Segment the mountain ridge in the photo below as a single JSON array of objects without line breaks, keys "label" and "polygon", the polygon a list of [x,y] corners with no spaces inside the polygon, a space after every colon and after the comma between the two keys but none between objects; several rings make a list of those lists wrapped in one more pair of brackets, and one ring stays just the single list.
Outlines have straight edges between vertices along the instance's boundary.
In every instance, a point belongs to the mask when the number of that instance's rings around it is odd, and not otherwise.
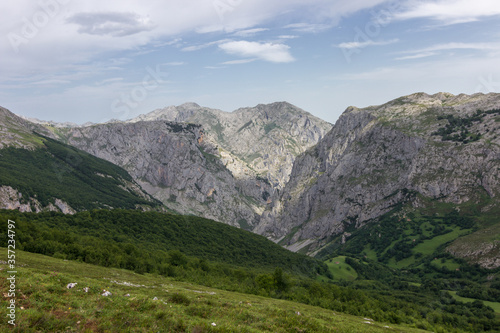
[{"label": "mountain ridge", "polygon": [[291,180],[280,195],[264,213],[256,232],[263,234],[295,250],[302,250],[313,253],[335,235],[344,234],[344,240],[349,237],[349,226],[361,227],[368,222],[388,212],[397,204],[411,202],[414,207],[425,204],[420,196],[456,205],[462,205],[483,202],[481,190],[492,202],[482,209],[490,210],[497,205],[500,189],[498,173],[500,149],[498,114],[493,112],[500,107],[500,94],[455,95],[443,93],[432,95],[417,93],[399,98],[379,106],[372,106],[361,109],[354,107],[347,108],[329,133],[315,146],[297,158],[292,171]]},{"label": "mountain ridge", "polygon": [[169,207],[181,213],[199,215],[251,230],[258,224],[261,214],[288,179],[295,156],[314,144],[330,128],[329,124],[288,103],[278,102],[251,108],[241,108],[231,113],[199,106],[194,103],[186,103],[177,107],[173,106],[157,110],[132,120],[81,127],[58,128],[57,132],[61,140],[101,158],[108,160],[126,169],[143,188]]}]

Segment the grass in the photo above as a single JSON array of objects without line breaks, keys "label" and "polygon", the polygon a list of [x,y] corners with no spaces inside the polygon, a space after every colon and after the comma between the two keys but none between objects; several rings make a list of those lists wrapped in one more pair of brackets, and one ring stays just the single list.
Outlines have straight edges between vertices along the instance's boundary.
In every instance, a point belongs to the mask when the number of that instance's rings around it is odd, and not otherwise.
[{"label": "grass", "polygon": [[[419,332],[419,330],[374,322],[368,319],[343,314],[308,305],[203,287],[149,274],[141,275],[126,270],[105,268],[16,250],[17,273],[16,278],[16,327],[8,330],[14,332],[169,332],[392,332]],[[6,331],[6,298],[4,293],[8,292],[7,279],[1,279],[0,286],[3,296],[0,316],[4,318],[0,324],[0,331]],[[6,260],[7,249],[1,248],[0,260]],[[67,283],[77,282],[76,288],[67,289]],[[108,297],[101,296],[104,289],[113,294]],[[6,265],[1,263],[0,268],[6,270]],[[84,291],[85,286],[89,288],[88,292]]]},{"label": "grass", "polygon": [[489,244],[494,242],[500,240],[500,223],[477,231],[461,238],[454,242],[455,244],[466,245],[472,249],[477,248],[484,244]]},{"label": "grass", "polygon": [[377,255],[376,251],[371,248],[371,244],[367,244],[364,249],[363,252],[366,256],[368,258],[372,260],[377,261]]},{"label": "grass", "polygon": [[[423,255],[430,255],[434,254],[437,249],[442,245],[449,242],[454,240],[470,231],[469,229],[460,229],[460,227],[455,227],[451,232],[431,238],[433,239],[424,240],[424,241],[416,246],[412,249],[412,253],[416,254],[419,253]],[[390,267],[397,268],[401,269],[409,266],[415,264],[417,260],[414,255],[409,257],[396,262],[394,257],[389,260],[388,265]],[[458,269],[460,265],[451,260],[447,260],[444,264],[437,260],[432,261],[433,265],[437,267],[441,267],[446,266],[449,270],[453,270]]]},{"label": "grass", "polygon": [[[459,296],[458,296],[456,291],[448,291],[453,297],[455,299],[462,302],[467,303],[477,301],[476,299]],[[484,301],[480,301],[485,305],[490,307],[494,310],[497,315],[500,315],[500,302],[496,302]]]},{"label": "grass", "polygon": [[416,258],[413,256],[412,256],[403,259],[399,261],[396,261],[394,257],[391,258],[388,263],[388,266],[393,268],[397,268],[399,269],[407,267],[415,263],[416,262]]},{"label": "grass", "polygon": [[463,230],[456,226],[451,232],[441,235],[435,237],[431,239],[424,241],[413,248],[413,253],[421,253],[424,255],[430,255],[434,253],[437,249],[441,245],[454,240],[459,237],[471,231],[468,229]]},{"label": "grass", "polygon": [[350,281],[355,280],[358,276],[357,272],[348,264],[345,263],[345,256],[340,256],[324,261],[327,265],[329,270],[333,276],[333,280],[339,281],[342,280]]},{"label": "grass", "polygon": [[431,265],[436,266],[434,267],[441,268],[445,267],[449,270],[452,271],[456,270],[460,268],[460,264],[454,261],[455,260],[445,259],[436,259],[432,261],[431,260]]}]

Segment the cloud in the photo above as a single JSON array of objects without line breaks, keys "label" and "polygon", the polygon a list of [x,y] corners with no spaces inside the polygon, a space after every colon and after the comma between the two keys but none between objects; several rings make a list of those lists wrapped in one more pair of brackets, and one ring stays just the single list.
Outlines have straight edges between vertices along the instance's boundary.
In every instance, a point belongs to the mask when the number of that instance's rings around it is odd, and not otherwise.
[{"label": "cloud", "polygon": [[462,50],[467,50],[490,51],[500,51],[500,43],[470,43],[454,42],[449,43],[444,43],[438,44],[425,48],[415,50],[411,51],[405,51],[400,53],[407,54],[417,54],[434,53],[438,51],[455,50],[461,49]]},{"label": "cloud", "polygon": [[399,57],[395,59],[397,60],[405,60],[418,59],[427,57],[432,56],[438,54],[435,52],[421,52],[423,53],[418,53],[414,55]]},{"label": "cloud", "polygon": [[245,57],[254,57],[263,60],[276,63],[287,63],[295,60],[289,52],[290,47],[284,44],[263,43],[244,41],[231,41],[219,45],[220,48],[229,54]]},{"label": "cloud", "polygon": [[339,44],[338,47],[345,49],[354,49],[363,48],[369,46],[379,46],[392,44],[396,43],[400,40],[398,39],[390,39],[392,40],[384,41],[376,41],[370,40],[363,42],[347,42]]},{"label": "cloud", "polygon": [[252,36],[256,34],[264,31],[268,31],[270,29],[264,28],[256,28],[252,29],[242,30],[234,33],[233,36],[241,37],[245,37]]},{"label": "cloud", "polygon": [[440,0],[438,1],[414,1],[410,2],[406,9],[395,15],[395,19],[403,20],[419,18],[426,18],[440,21],[446,25],[456,24],[460,23],[476,21],[483,17],[500,16],[500,7],[497,0],[477,0],[473,1],[467,0]]},{"label": "cloud", "polygon": [[226,65],[243,64],[252,62],[256,60],[258,60],[254,58],[252,59],[247,59],[235,60],[223,62],[223,63],[221,64]]},{"label": "cloud", "polygon": [[[361,10],[368,9],[389,0],[360,0],[349,2],[342,0],[312,0],[305,2],[301,0],[274,1],[260,0],[235,1],[231,0],[210,1],[204,0],[170,0],[166,2],[155,0],[96,0],[74,1],[50,0],[39,1],[25,0],[0,1],[0,12],[4,14],[0,28],[0,35],[7,36],[0,44],[0,53],[2,57],[0,71],[4,77],[23,75],[31,76],[35,73],[50,73],[64,66],[75,64],[85,64],[107,56],[112,52],[137,51],[144,53],[153,48],[167,47],[171,44],[177,48],[187,47],[184,51],[196,50],[205,46],[193,46],[185,45],[184,39],[195,37],[199,31],[213,32],[213,34],[201,36],[199,44],[209,42],[208,38],[222,39],[233,33],[240,31],[249,34],[263,32],[255,29],[274,28],[281,22],[287,22],[289,29],[302,32],[319,30],[337,24],[341,18]],[[34,25],[33,19],[48,17],[47,21],[37,24],[37,28],[27,38],[23,33],[27,24]],[[227,4],[223,13],[218,12],[215,4],[222,2]],[[247,37],[240,36],[234,38],[243,39]],[[52,8],[46,4],[55,4]]]},{"label": "cloud", "polygon": [[330,25],[322,24],[302,23],[293,23],[295,24],[290,24],[285,26],[284,28],[287,29],[292,29],[293,31],[305,33],[317,33],[322,32],[330,28],[331,27]]},{"label": "cloud", "polygon": [[67,19],[67,22],[79,25],[78,32],[93,35],[109,35],[117,37],[127,36],[139,33],[145,31],[151,31],[155,26],[148,17],[142,17],[137,14],[132,13],[110,12],[102,12],[100,13],[77,13]]},{"label": "cloud", "polygon": [[300,37],[296,35],[281,35],[277,37],[280,39],[294,39]]},{"label": "cloud", "polygon": [[122,77],[112,77],[114,78],[110,78],[102,80],[96,83],[96,85],[100,85],[123,81],[125,79]]},{"label": "cloud", "polygon": [[165,64],[165,65],[172,66],[181,66],[187,64],[184,62],[179,61],[177,62],[170,62]]},{"label": "cloud", "polygon": [[215,45],[229,41],[228,39],[223,39],[225,40],[221,40],[210,42],[203,44],[188,46],[181,49],[182,51],[189,52],[197,51]]},{"label": "cloud", "polygon": [[71,82],[67,80],[51,79],[45,79],[47,80],[42,80],[30,83],[33,85],[56,85],[67,84]]}]

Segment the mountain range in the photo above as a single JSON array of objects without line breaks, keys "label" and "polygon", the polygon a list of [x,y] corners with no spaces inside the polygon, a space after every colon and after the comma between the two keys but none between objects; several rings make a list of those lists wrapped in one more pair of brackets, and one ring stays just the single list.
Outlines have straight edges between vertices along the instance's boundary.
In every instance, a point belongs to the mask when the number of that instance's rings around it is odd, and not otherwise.
[{"label": "mountain range", "polygon": [[258,224],[261,214],[288,180],[295,157],[312,146],[330,129],[331,125],[290,104],[282,102],[241,109],[229,113],[218,110],[201,107],[193,103],[157,110],[129,121],[108,123],[81,127],[63,127],[51,125],[47,126],[61,141],[122,167],[149,193],[172,209],[180,213],[198,215],[250,230]]},{"label": "mountain range", "polygon": [[[444,93],[432,95],[418,93],[399,98],[382,105],[364,108],[348,107],[334,126],[286,102],[281,102],[240,109],[229,113],[191,103],[159,109],[129,120],[79,126],[40,121],[32,122],[14,115],[5,109],[1,110],[1,145],[34,152],[55,143],[83,151],[93,157],[111,162],[132,178],[126,180],[153,202],[160,201],[165,209],[212,219],[259,233],[292,250],[315,256],[324,256],[353,252],[351,244],[359,244],[362,234],[365,242],[359,250],[377,260],[392,260],[396,266],[402,259],[390,255],[390,249],[399,243],[411,247],[405,260],[415,259],[407,265],[416,265],[418,244],[430,240],[448,222],[448,237],[442,244],[449,253],[489,268],[500,267],[499,221],[500,119],[500,94],[455,95]],[[21,189],[2,181],[2,207],[19,207],[16,196],[23,195]],[[398,239],[388,238],[386,247],[377,245],[384,238],[382,230],[391,219],[399,220]],[[74,207],[62,198],[56,198],[65,202],[68,212],[89,208],[84,205]],[[55,206],[55,199],[46,199],[47,206]],[[462,218],[473,222],[459,224]],[[413,224],[421,225],[417,231]]]}]

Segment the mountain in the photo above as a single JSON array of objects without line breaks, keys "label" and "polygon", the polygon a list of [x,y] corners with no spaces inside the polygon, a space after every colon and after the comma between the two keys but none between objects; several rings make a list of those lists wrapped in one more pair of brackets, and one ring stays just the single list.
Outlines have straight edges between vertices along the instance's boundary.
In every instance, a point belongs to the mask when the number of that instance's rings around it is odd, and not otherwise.
[{"label": "mountain", "polygon": [[287,102],[278,102],[266,105],[260,104],[255,107],[238,109],[230,113],[219,110],[202,107],[194,103],[188,103],[156,110],[128,121],[131,122],[157,120],[164,120],[199,124],[203,126],[206,132],[207,139],[219,148],[221,157],[225,165],[238,178],[253,178],[260,177],[268,180],[275,189],[281,189],[289,179],[291,170],[295,157],[318,142],[331,128],[330,124]]},{"label": "mountain", "polygon": [[123,208],[160,209],[161,203],[145,193],[126,171],[115,165],[72,147],[68,146],[49,137],[55,135],[46,128],[23,119],[0,107],[0,208],[39,212],[45,210],[73,213],[77,211],[98,208]]},{"label": "mountain", "polygon": [[118,122],[80,127],[58,128],[57,132],[64,142],[125,168],[143,188],[170,208],[184,214],[191,214],[213,219],[249,230],[256,226],[264,209],[288,179],[295,156],[315,144],[331,125],[290,104],[283,102],[236,110],[232,113],[201,107],[193,103],[157,110],[126,122]]},{"label": "mountain", "polygon": [[[383,105],[364,108],[349,107],[341,116],[333,128],[318,144],[301,155],[295,161],[290,179],[277,200],[267,209],[255,231],[268,237],[293,250],[316,254],[329,245],[330,249],[343,247],[357,230],[366,229],[383,216],[402,207],[397,213],[400,225],[405,221],[412,222],[408,214],[440,217],[460,211],[459,215],[472,218],[476,223],[476,232],[461,238],[457,228],[456,241],[448,248],[449,252],[490,268],[499,267],[498,253],[500,245],[497,239],[499,225],[500,207],[498,200],[500,193],[500,94],[455,95],[444,93],[432,95],[418,93],[393,100]],[[372,230],[366,237],[382,237],[381,233]],[[467,237],[475,240],[473,248],[465,242]],[[400,227],[396,225],[398,230],[388,231],[400,238]],[[413,242],[424,241],[423,235],[421,240],[413,238]],[[372,242],[365,237],[364,244]]]}]

